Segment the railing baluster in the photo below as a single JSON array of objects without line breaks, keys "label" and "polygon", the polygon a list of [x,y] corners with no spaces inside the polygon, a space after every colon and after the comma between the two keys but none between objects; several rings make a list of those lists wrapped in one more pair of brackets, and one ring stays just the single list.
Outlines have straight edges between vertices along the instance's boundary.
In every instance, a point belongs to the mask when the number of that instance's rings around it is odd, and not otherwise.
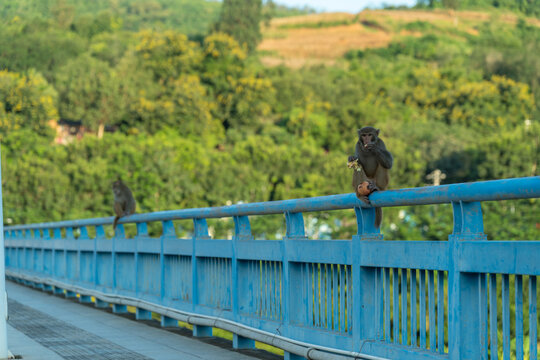
[{"label": "railing baluster", "polygon": [[508,274],[502,274],[502,314],[503,336],[503,360],[510,360],[510,305],[509,296],[510,298],[509,278]]},{"label": "railing baluster", "polygon": [[529,322],[530,354],[530,359],[536,359],[538,355],[537,354],[537,305],[537,277],[532,274],[529,278]]},{"label": "railing baluster", "polygon": [[314,302],[315,318],[315,326],[319,327],[321,326],[320,305],[320,285],[321,283],[320,278],[321,272],[320,274],[319,264],[314,263],[314,279],[315,291],[314,298],[315,304]]},{"label": "railing baluster", "polygon": [[[194,230],[192,241],[192,252],[191,256],[192,268],[192,308],[195,313],[200,303],[199,292],[199,273],[198,275],[199,267],[197,253],[197,244],[199,240],[210,239],[207,222],[205,218],[193,218]],[[212,327],[209,326],[193,325],[193,337],[212,336]],[[201,257],[202,271],[206,273],[204,274],[207,280],[208,279],[209,271],[209,266],[207,259]]]},{"label": "railing baluster", "polygon": [[253,266],[254,274],[254,288],[256,292],[256,307],[257,315],[261,317],[262,317],[262,297],[261,278],[262,274],[261,271],[262,267],[261,265],[261,261],[254,261],[254,268]]},{"label": "railing baluster", "polygon": [[437,282],[438,286],[437,293],[437,330],[438,348],[438,352],[442,354],[444,353],[444,272],[439,270],[437,272]]},{"label": "railing baluster", "polygon": [[406,346],[408,343],[407,318],[408,320],[407,301],[408,294],[407,283],[407,269],[403,268],[401,270],[401,283],[400,287],[401,291],[401,343]]},{"label": "railing baluster", "polygon": [[331,282],[328,264],[324,263],[325,283],[325,327],[329,330],[331,330],[331,317],[332,313],[331,308],[331,299],[332,301],[331,292]]},{"label": "railing baluster", "polygon": [[347,329],[349,333],[352,332],[353,320],[353,299],[352,292],[353,292],[352,288],[353,284],[352,277],[352,272],[351,267],[347,266],[346,267],[346,275],[347,283],[346,281],[347,287],[347,315],[348,313],[347,320]]},{"label": "railing baluster", "polygon": [[268,317],[268,261],[263,261],[262,282],[263,291],[262,295],[263,303],[263,316]]},{"label": "railing baluster", "polygon": [[480,335],[482,360],[488,360],[488,346],[489,342],[488,337],[488,292],[487,288],[488,284],[488,278],[487,274],[480,274],[479,277],[480,306],[479,313],[479,323]]},{"label": "railing baluster", "polygon": [[417,269],[411,269],[410,275],[411,297],[411,346],[416,347],[417,345],[417,310],[416,287],[416,283]]},{"label": "railing baluster", "polygon": [[312,263],[305,263],[306,280],[306,291],[307,305],[306,310],[307,308],[306,317],[308,326],[314,326],[313,301],[314,296],[313,285],[313,278]]},{"label": "railing baluster", "polygon": [[435,293],[434,278],[434,271],[429,269],[428,274],[428,299],[429,315],[428,313],[429,319],[429,339],[430,343],[429,347],[431,351],[436,351],[436,323],[435,304],[434,291]]},{"label": "railing baluster", "polygon": [[332,305],[333,313],[332,330],[339,331],[339,315],[338,310],[339,306],[338,297],[339,292],[338,285],[338,265],[332,263],[331,267],[332,271]]},{"label": "railing baluster", "polygon": [[340,307],[340,328],[341,332],[347,332],[346,325],[346,306],[345,308],[346,300],[346,294],[345,273],[345,269],[346,265],[339,265],[339,285]]},{"label": "railing baluster", "polygon": [[391,321],[390,298],[391,298],[390,291],[390,268],[384,268],[384,299],[385,305],[384,303],[385,323],[385,341],[389,343],[391,342]]},{"label": "railing baluster", "polygon": [[276,318],[277,308],[277,301],[276,278],[277,272],[276,270],[277,266],[277,262],[275,261],[270,262],[271,268],[271,284],[272,288],[271,295],[271,318],[274,319]]},{"label": "railing baluster", "polygon": [[376,268],[376,274],[377,278],[376,279],[377,288],[376,295],[376,303],[377,313],[376,318],[377,324],[376,335],[376,339],[380,341],[384,340],[384,281],[383,268]]},{"label": "railing baluster", "polygon": [[426,295],[425,291],[426,281],[426,271],[422,269],[420,272],[419,293],[420,307],[420,348],[426,348],[427,346],[426,342],[427,338],[426,333],[426,325],[427,321],[426,314]]},{"label": "railing baluster", "polygon": [[490,323],[490,343],[491,347],[490,350],[491,356],[491,360],[498,360],[498,325],[497,321],[498,316],[497,303],[497,282],[495,274],[489,274],[489,301]]},{"label": "railing baluster", "polygon": [[516,340],[516,356],[517,360],[522,360],[524,356],[523,349],[523,288],[522,275],[515,275],[515,318]]},{"label": "railing baluster", "polygon": [[393,325],[392,323],[393,329],[393,343],[399,343],[399,323],[400,325],[399,318],[400,320],[399,313],[399,285],[398,268],[392,268],[392,276],[393,298]]}]

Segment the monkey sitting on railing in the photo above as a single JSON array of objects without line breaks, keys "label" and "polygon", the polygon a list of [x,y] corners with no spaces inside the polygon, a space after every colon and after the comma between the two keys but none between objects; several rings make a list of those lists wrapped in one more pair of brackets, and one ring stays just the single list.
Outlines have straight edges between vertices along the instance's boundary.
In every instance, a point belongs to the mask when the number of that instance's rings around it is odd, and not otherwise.
[{"label": "monkey sitting on railing", "polygon": [[[358,134],[359,138],[356,144],[355,155],[348,158],[348,164],[349,168],[354,168],[353,178],[352,182],[353,188],[358,198],[369,204],[368,194],[378,190],[386,190],[389,180],[389,171],[393,164],[393,158],[390,152],[386,148],[384,142],[379,137],[379,129],[368,126],[358,130]],[[382,220],[382,208],[376,208],[375,226],[379,228]]]},{"label": "monkey sitting on railing", "polygon": [[115,229],[118,221],[120,217],[130,215],[135,213],[136,204],[135,200],[131,191],[127,185],[123,183],[121,179],[117,179],[112,185],[112,187],[114,198],[114,211],[116,215],[113,224],[113,229]]}]

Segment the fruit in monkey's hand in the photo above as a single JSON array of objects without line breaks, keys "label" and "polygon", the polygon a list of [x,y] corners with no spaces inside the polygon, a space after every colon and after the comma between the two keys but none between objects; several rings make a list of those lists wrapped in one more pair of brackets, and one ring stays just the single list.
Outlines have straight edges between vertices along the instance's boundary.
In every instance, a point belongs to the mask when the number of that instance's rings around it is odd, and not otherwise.
[{"label": "fruit in monkey's hand", "polygon": [[357,159],[350,161],[347,164],[348,168],[349,168],[353,169],[357,171],[361,171],[362,169],[361,165],[359,164]]}]

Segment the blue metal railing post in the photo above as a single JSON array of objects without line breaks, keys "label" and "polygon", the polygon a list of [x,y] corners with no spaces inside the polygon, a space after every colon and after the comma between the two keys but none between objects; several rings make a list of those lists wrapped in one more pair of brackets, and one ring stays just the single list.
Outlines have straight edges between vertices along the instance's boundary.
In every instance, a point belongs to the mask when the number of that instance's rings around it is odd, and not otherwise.
[{"label": "blue metal railing post", "polygon": [[[102,257],[99,250],[102,244],[106,239],[104,230],[102,225],[97,225],[94,227],[95,233],[94,242],[95,246],[94,279],[96,288],[100,286],[99,281],[99,274],[101,273],[103,277],[113,269],[105,268],[104,265],[102,270]],[[112,250],[110,255],[113,256]]]},{"label": "blue metal railing post", "polygon": [[[148,227],[146,222],[140,222],[136,224],[137,233],[135,237],[134,261],[135,281],[135,295],[138,296],[140,292],[139,285],[140,281],[139,277],[141,276],[140,272],[139,259],[140,258],[139,253],[138,245],[139,239],[148,236]],[[136,320],[152,320],[152,313],[145,309],[138,307],[136,309]]]},{"label": "blue metal railing post", "polygon": [[[282,255],[283,287],[284,291],[283,302],[283,315],[284,333],[288,336],[288,330],[291,324],[291,320],[292,314],[302,314],[300,306],[306,304],[299,304],[300,297],[293,296],[292,291],[301,287],[301,283],[297,283],[299,276],[294,276],[297,272],[299,265],[290,262],[290,241],[295,240],[307,240],[305,233],[304,219],[302,212],[285,212],[286,228],[286,234],[282,242]],[[284,360],[299,360],[305,358],[286,351],[284,351]]]},{"label": "blue metal railing post", "polygon": [[140,292],[139,285],[140,281],[139,277],[141,276],[140,272],[139,259],[140,258],[138,246],[139,238],[148,236],[148,229],[147,224],[143,222],[144,223],[137,223],[136,227],[137,229],[137,233],[135,239],[134,259],[135,273],[135,291],[136,297]]},{"label": "blue metal railing post", "polygon": [[[52,231],[53,236],[52,237],[52,242],[55,256],[54,257],[55,264],[54,270],[54,274],[62,278],[67,278],[66,269],[67,271],[66,261],[67,263],[66,256],[66,252],[65,248],[58,250],[58,244],[61,239],[61,233],[59,228],[53,228]],[[61,263],[58,263],[56,253],[61,251]],[[62,273],[58,272],[63,269]],[[50,231],[45,231],[48,233]]]},{"label": "blue metal railing post", "polygon": [[[210,239],[207,222],[204,218],[193,219],[194,225],[194,231],[192,243],[192,308],[195,313],[200,302],[199,295],[199,287],[198,280],[199,276],[198,271],[197,245],[197,241],[200,240]],[[212,327],[193,324],[193,337],[201,337],[212,336]]]},{"label": "blue metal railing post", "polygon": [[172,220],[162,221],[162,235],[160,239],[160,298],[164,300],[165,294],[165,288],[168,284],[165,284],[165,264],[164,249],[164,245],[165,239],[170,238],[176,238],[176,230]]},{"label": "blue metal railing post", "polygon": [[449,236],[449,247],[448,296],[449,300],[448,309],[448,348],[450,360],[467,359],[485,359],[486,353],[483,349],[487,349],[486,336],[487,307],[486,280],[485,274],[469,273],[460,272],[458,266],[460,258],[461,243],[468,241],[482,241],[487,239],[483,231],[483,223],[481,206],[480,202],[470,202],[458,201],[452,202],[454,217],[454,229],[453,234]]},{"label": "blue metal railing post", "polygon": [[[234,218],[235,232],[232,239],[232,303],[233,317],[235,321],[239,321],[239,278],[244,275],[243,272],[244,267],[240,266],[238,258],[238,246],[239,242],[253,240],[249,218],[246,216],[235,216]],[[255,344],[254,340],[241,336],[237,334],[233,334],[233,348],[238,349],[254,348]]]},{"label": "blue metal railing post", "polygon": [[361,266],[361,242],[366,241],[379,241],[383,239],[379,229],[375,225],[375,208],[367,208],[355,207],[355,211],[357,220],[357,235],[352,236],[351,247],[352,256],[353,298],[353,322],[352,326],[353,342],[353,347],[356,351],[360,351],[361,346],[367,342],[375,341],[377,338],[378,314],[380,301],[377,290],[383,284],[377,284],[377,268]]},{"label": "blue metal railing post", "polygon": [[[168,284],[165,283],[165,264],[164,245],[166,238],[172,239],[176,237],[176,230],[172,221],[171,220],[167,220],[162,222],[162,235],[160,239],[160,251],[159,256],[160,266],[159,264],[160,272],[160,296],[161,302],[165,297],[165,289]],[[178,327],[178,320],[162,315],[161,318],[161,327]]]}]

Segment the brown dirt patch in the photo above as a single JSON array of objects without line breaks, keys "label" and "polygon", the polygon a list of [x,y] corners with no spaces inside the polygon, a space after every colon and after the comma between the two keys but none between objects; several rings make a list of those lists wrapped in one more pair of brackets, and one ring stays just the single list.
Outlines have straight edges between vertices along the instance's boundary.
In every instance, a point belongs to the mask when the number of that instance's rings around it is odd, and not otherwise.
[{"label": "brown dirt patch", "polygon": [[[458,27],[463,31],[473,34],[477,33],[476,26],[490,20],[495,17],[499,21],[510,23],[516,23],[518,16],[511,14],[497,14],[469,11],[459,11],[455,12],[443,10],[428,11],[408,10],[366,10],[356,15],[347,13],[328,13],[273,19],[269,27],[263,28],[263,40],[257,48],[267,54],[262,56],[262,63],[270,67],[281,63],[296,69],[305,65],[332,64],[350,50],[383,47],[388,45],[394,38],[406,35],[421,36],[421,33],[415,33],[398,30],[401,25],[416,21],[423,21],[433,23],[438,26],[447,27]],[[540,20],[529,18],[528,22],[533,25],[540,26]],[[320,24],[319,28],[311,24]],[[339,24],[341,23],[352,22],[349,24]]]}]

